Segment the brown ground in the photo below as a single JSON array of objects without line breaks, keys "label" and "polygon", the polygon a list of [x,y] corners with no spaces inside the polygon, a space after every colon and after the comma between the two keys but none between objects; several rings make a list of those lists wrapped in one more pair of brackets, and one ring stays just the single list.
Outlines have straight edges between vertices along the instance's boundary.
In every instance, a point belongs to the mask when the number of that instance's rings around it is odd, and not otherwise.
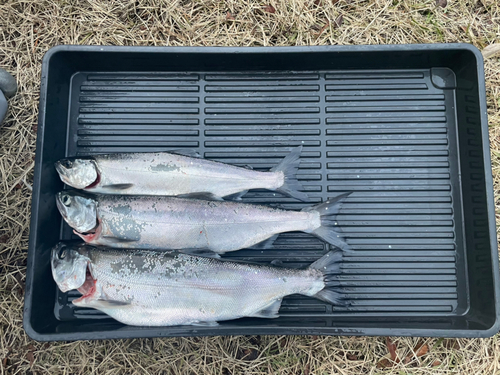
[{"label": "brown ground", "polygon": [[[255,374],[272,373],[295,374],[500,374],[500,354],[499,335],[489,339],[455,340],[392,338],[388,343],[385,338],[313,337],[252,337],[138,340],[39,344],[27,338],[22,327],[22,309],[29,224],[30,195],[36,134],[41,58],[50,47],[60,44],[152,45],[219,45],[250,46],[462,42],[472,43],[482,50],[500,41],[500,0],[268,0],[264,2],[245,0],[152,0],[146,1],[62,0],[56,1],[0,0],[0,66],[16,75],[20,91],[10,102],[10,111],[0,131],[0,368],[1,374],[79,374],[96,373],[117,374],[148,373],[183,374]],[[494,54],[485,61],[491,146],[497,208],[500,203],[500,54]],[[393,341],[401,363],[394,364],[389,360]]]}]

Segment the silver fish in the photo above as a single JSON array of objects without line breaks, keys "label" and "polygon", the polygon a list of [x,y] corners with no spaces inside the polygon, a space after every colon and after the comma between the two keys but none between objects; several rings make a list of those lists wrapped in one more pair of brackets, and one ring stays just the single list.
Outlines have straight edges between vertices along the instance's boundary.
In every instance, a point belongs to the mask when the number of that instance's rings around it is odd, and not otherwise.
[{"label": "silver fish", "polygon": [[259,247],[268,248],[278,233],[293,231],[303,231],[314,235],[344,250],[348,246],[342,239],[335,218],[342,201],[349,193],[341,195],[324,203],[297,211],[289,211],[258,205],[245,204],[231,201],[210,201],[172,197],[98,195],[91,197],[84,197],[77,191],[64,191],[57,194],[57,207],[66,221],[84,241],[91,244],[122,248],[160,249],[193,251],[208,251],[223,253],[250,247],[262,243]]},{"label": "silver fish", "polygon": [[176,196],[203,193],[218,197],[230,197],[234,199],[239,199],[250,189],[266,189],[278,191],[301,200],[307,200],[307,194],[299,191],[303,188],[295,176],[300,162],[300,154],[302,146],[296,148],[277,166],[266,172],[256,171],[222,163],[168,152],[156,153],[122,153],[62,159],[55,164],[56,169],[62,181],[71,187],[101,194],[140,195],[161,195]]},{"label": "silver fish", "polygon": [[197,325],[217,325],[218,321],[229,320],[244,317],[277,318],[282,298],[291,294],[301,294],[319,299],[331,304],[345,304],[338,288],[338,282],[335,277],[340,271],[341,251],[331,251],[305,269],[293,269],[241,263],[196,256],[175,252],[158,252],[141,250],[114,250],[84,245],[58,243],[52,250],[51,259],[52,274],[61,291],[66,292],[76,288],[83,296],[73,301],[73,305],[98,309],[124,324],[142,326]]}]

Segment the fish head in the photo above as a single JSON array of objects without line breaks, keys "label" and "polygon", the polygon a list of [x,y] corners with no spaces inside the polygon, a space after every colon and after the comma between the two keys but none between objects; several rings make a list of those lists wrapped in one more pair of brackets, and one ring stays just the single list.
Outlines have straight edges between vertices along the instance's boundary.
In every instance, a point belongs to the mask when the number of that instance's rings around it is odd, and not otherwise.
[{"label": "fish head", "polygon": [[82,233],[88,232],[94,229],[97,225],[97,201],[93,199],[80,194],[75,191],[61,191],[56,196],[56,201],[57,207],[66,222],[75,230]]},{"label": "fish head", "polygon": [[79,158],[68,158],[60,160],[55,163],[55,167],[62,181],[69,186],[79,189],[85,189],[99,181],[99,173],[95,161],[91,159]]},{"label": "fish head", "polygon": [[60,290],[64,292],[82,287],[86,281],[87,275],[87,266],[90,261],[89,257],[82,250],[82,246],[71,244],[66,244],[61,242],[51,249],[51,263],[52,275]]}]

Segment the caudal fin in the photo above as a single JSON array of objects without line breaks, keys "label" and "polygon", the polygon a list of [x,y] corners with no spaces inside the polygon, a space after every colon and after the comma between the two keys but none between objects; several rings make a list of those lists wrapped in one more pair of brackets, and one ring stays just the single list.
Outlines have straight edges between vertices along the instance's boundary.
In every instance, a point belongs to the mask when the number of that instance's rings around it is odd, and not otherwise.
[{"label": "caudal fin", "polygon": [[315,211],[319,212],[322,225],[311,233],[316,236],[337,247],[343,250],[349,250],[348,244],[343,239],[342,232],[337,222],[336,217],[342,205],[344,199],[352,193],[348,192],[340,195],[325,202],[315,206],[305,208],[303,211]]},{"label": "caudal fin", "polygon": [[301,191],[303,188],[301,184],[298,180],[296,175],[298,168],[300,164],[300,156],[302,149],[302,145],[293,149],[288,156],[287,156],[275,167],[270,170],[274,172],[277,171],[282,171],[284,175],[284,181],[283,185],[276,190],[294,198],[304,201],[308,201],[308,195]]},{"label": "caudal fin", "polygon": [[342,252],[338,250],[329,252],[321,258],[309,266],[309,269],[316,269],[322,272],[324,276],[325,287],[313,296],[313,297],[334,305],[347,305],[345,297],[339,288],[339,282],[336,278],[336,275],[340,274],[341,270]]}]

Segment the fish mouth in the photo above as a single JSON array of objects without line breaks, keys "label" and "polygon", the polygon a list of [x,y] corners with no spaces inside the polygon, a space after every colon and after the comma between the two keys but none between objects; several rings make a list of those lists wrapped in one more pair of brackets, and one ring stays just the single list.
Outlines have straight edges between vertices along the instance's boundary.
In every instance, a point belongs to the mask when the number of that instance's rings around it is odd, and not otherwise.
[{"label": "fish mouth", "polygon": [[66,175],[66,170],[59,161],[55,163],[54,164],[55,168],[59,175],[64,176]]},{"label": "fish mouth", "polygon": [[61,199],[62,192],[58,192],[56,196],[56,205],[61,215],[66,219],[67,215],[66,214],[66,207],[62,204]]},{"label": "fish mouth", "polygon": [[97,280],[93,278],[93,277],[89,268],[89,265],[87,265],[86,270],[86,278],[84,284],[78,288],[76,289],[83,295],[79,298],[74,300],[73,303],[76,304],[83,302],[85,299],[93,297],[96,291],[96,284]]},{"label": "fish mouth", "polygon": [[96,227],[91,231],[85,233],[81,233],[75,230],[73,230],[74,234],[78,235],[81,238],[87,243],[90,243],[96,239],[101,235],[102,231],[102,220],[98,218],[97,222]]},{"label": "fish mouth", "polygon": [[63,165],[62,161],[57,161],[54,165],[56,170],[59,175],[60,178],[63,182],[64,183],[69,186],[72,186],[69,176],[68,169]]}]

